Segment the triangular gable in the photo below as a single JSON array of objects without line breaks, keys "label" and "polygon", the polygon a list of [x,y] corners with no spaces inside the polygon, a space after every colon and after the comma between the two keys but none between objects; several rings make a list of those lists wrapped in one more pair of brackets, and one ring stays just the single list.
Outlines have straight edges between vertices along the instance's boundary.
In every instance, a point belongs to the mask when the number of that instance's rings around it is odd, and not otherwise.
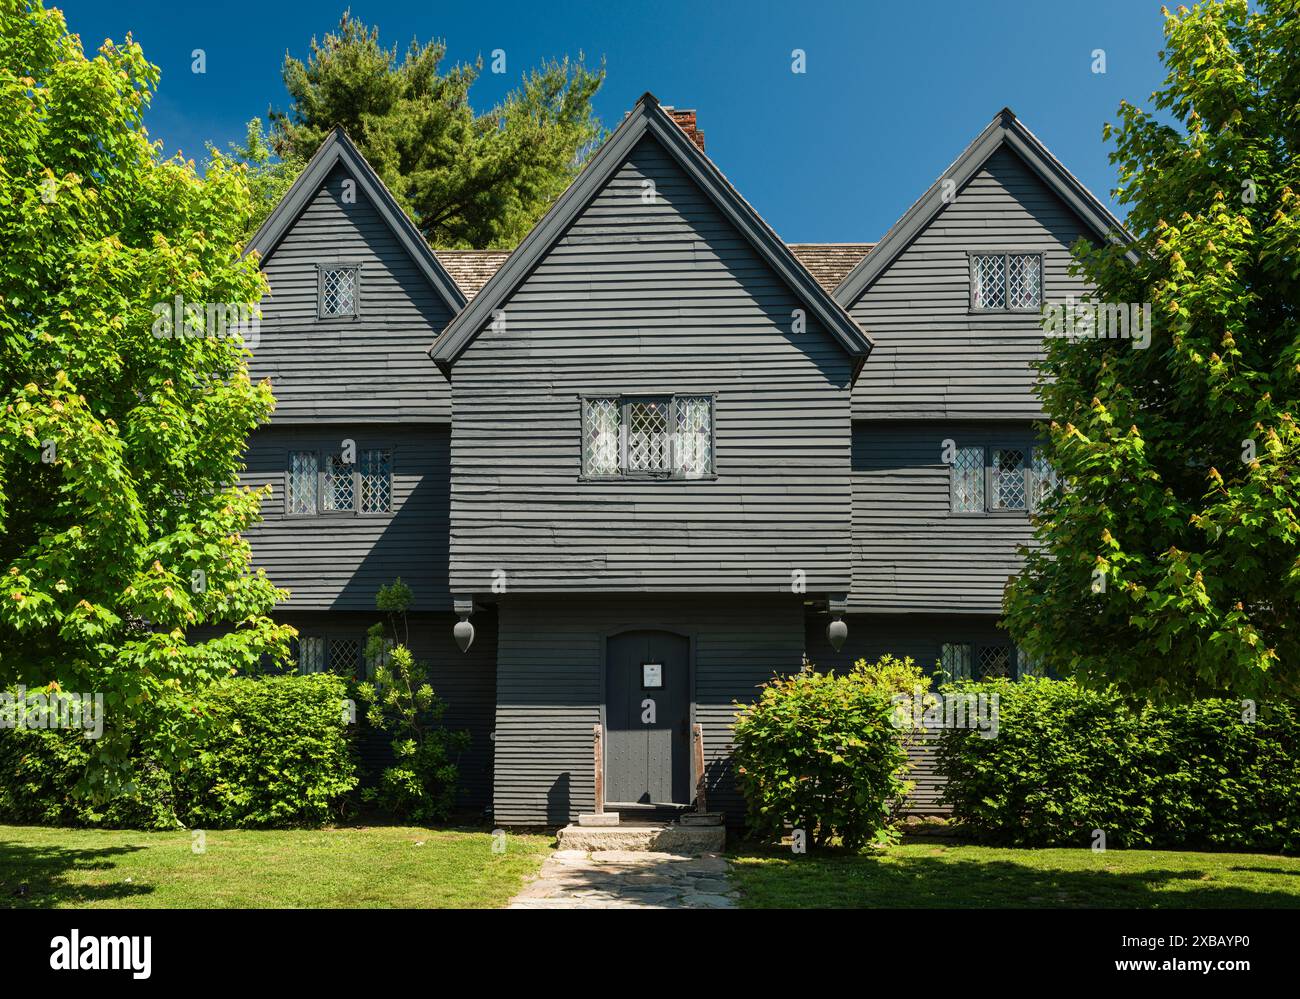
[{"label": "triangular gable", "polygon": [[647,92],[559,199],[464,310],[455,317],[428,351],[442,370],[449,371],[457,358],[490,322],[493,314],[515,291],[622,166],[642,137],[653,135],[693,182],[709,197],[733,226],[741,233],[854,361],[853,378],[872,349],[872,341],[817,281],[708,158],[661,108],[656,97]]},{"label": "triangular gable", "polygon": [[[1016,154],[1103,241],[1130,243],[1134,240],[1121,223],[1077,178],[1073,176],[1019,120],[1009,108],[1004,108],[852,271],[835,290],[834,297],[845,309],[855,304],[872,284],[935,219],[950,200],[950,191],[960,191],[1004,145]],[[1136,254],[1130,252],[1130,259],[1136,262]],[[953,186],[944,190],[950,180]]]},{"label": "triangular gable", "polygon": [[466,299],[415,225],[402,209],[377,174],[341,128],[335,128],[326,138],[288,191],[249,242],[245,252],[258,252],[263,262],[269,258],[325,182],[335,167],[341,164],[350,174],[419,269],[454,314],[465,306]]}]

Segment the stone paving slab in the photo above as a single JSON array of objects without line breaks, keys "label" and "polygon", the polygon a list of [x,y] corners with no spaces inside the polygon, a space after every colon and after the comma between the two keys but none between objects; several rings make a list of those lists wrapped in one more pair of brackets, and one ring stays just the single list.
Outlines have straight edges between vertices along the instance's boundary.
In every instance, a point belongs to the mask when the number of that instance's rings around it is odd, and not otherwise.
[{"label": "stone paving slab", "polygon": [[548,857],[537,874],[509,904],[512,909],[702,908],[709,909],[737,908],[739,893],[731,886],[728,861],[720,855],[688,856],[663,852],[557,850]]}]

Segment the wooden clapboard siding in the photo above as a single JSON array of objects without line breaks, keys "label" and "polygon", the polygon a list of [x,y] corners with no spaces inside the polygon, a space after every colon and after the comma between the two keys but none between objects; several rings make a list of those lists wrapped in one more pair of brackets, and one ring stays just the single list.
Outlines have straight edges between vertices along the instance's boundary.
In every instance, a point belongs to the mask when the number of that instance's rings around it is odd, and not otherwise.
[{"label": "wooden clapboard siding", "polygon": [[[511,592],[579,590],[789,590],[794,569],[805,572],[809,592],[845,589],[849,581],[849,384],[852,360],[809,314],[807,332],[791,333],[791,315],[802,304],[652,136],[644,137],[615,175],[504,305],[505,327],[484,329],[455,362],[453,381],[451,580],[456,592],[486,593],[496,570],[504,570]],[[581,482],[580,393],[716,393],[716,481]],[[653,205],[642,202],[642,180],[652,180],[659,196]]]},{"label": "wooden clapboard siding", "polygon": [[1027,449],[1036,441],[1032,426],[1022,422],[979,423],[963,422],[894,423],[881,421],[855,424],[853,452],[853,578],[849,607],[855,611],[999,613],[1005,584],[1023,565],[1017,550],[1032,541],[1031,521],[1026,513],[957,514],[951,513],[950,468],[941,458],[945,440],[960,446],[1006,446]]},{"label": "wooden clapboard siding", "polygon": [[1081,236],[1096,238],[1082,220],[1012,151],[1003,145],[855,303],[845,305],[877,344],[854,388],[854,418],[887,420],[1039,418],[1042,407],[1031,391],[1036,375],[1033,365],[1041,356],[1042,331],[1039,316],[971,312],[968,252],[1044,252],[1044,300],[1063,302],[1067,295],[1078,297],[1088,288],[1082,278],[1070,275],[1070,246]]},{"label": "wooden clapboard siding", "polygon": [[[350,175],[341,164],[335,168],[263,266],[271,291],[262,304],[263,321],[249,370],[254,379],[270,377],[277,402],[274,419],[277,425],[345,420],[355,422],[450,421],[450,391],[445,379],[428,358],[427,348],[452,315],[449,306],[428,281],[358,184],[355,203],[344,203],[343,183]],[[317,319],[317,264],[329,261],[361,263],[359,318]]]},{"label": "wooden clapboard siding", "polygon": [[[256,566],[264,568],[275,583],[291,591],[287,609],[373,610],[377,588],[399,576],[413,589],[416,610],[451,610],[451,600],[447,581],[449,430],[435,425],[378,426],[359,422],[329,426],[305,427],[274,424],[252,435],[241,483],[256,486],[271,484],[273,493],[262,503],[263,521],[247,532]],[[284,515],[288,452],[300,449],[339,454],[343,439],[353,439],[358,451],[378,446],[393,449],[393,507],[388,515],[327,514],[308,517]]]},{"label": "wooden clapboard siding", "polygon": [[774,673],[799,670],[803,651],[803,607],[799,597],[766,595],[693,597],[647,596],[584,597],[581,601],[553,595],[506,596],[500,600],[495,741],[494,820],[506,824],[563,824],[594,808],[593,726],[600,721],[603,649],[607,634],[652,627],[691,635],[695,652],[694,717],[704,728],[709,807],[724,810],[732,823],[743,820],[743,805],[734,788],[730,770],[730,732],[735,712],[734,701],[752,701],[758,685]]},{"label": "wooden clapboard siding", "polygon": [[[454,641],[452,629],[457,617],[450,613],[410,613],[410,648],[416,660],[429,665],[431,686],[447,706],[442,723],[449,728],[469,731],[471,745],[458,761],[460,772],[458,800],[461,807],[481,809],[490,804],[492,773],[492,733],[495,707],[496,621],[493,613],[485,612],[474,615],[475,640],[468,652],[463,654]],[[276,612],[276,620],[296,627],[301,635],[355,639],[364,644],[367,629],[384,619],[377,611],[286,611]],[[364,725],[365,704],[357,704],[359,727],[358,750],[364,767],[372,772],[391,762],[390,735]]]}]

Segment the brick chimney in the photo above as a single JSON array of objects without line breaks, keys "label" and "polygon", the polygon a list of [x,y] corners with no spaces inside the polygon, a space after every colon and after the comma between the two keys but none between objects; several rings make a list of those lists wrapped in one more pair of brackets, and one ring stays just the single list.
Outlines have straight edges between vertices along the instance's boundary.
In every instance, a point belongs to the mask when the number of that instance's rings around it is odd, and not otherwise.
[{"label": "brick chimney", "polygon": [[693,109],[677,109],[670,106],[661,106],[664,111],[687,135],[696,146],[703,152],[705,148],[705,136],[697,127],[697,112]]}]

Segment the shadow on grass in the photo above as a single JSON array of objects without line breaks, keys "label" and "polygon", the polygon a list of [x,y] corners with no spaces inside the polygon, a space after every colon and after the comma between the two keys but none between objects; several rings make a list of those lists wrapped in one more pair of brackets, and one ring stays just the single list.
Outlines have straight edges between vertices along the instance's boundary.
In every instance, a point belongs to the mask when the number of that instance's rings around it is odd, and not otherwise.
[{"label": "shadow on grass", "polygon": [[123,883],[92,885],[69,883],[68,876],[79,871],[112,871],[116,866],[113,858],[145,849],[137,846],[121,846],[93,849],[79,849],[48,845],[33,845],[0,840],[0,908],[51,908],[61,905],[118,900],[146,895],[154,891],[150,886]]},{"label": "shadow on grass", "polygon": [[964,859],[944,855],[947,850],[936,845],[933,856],[857,854],[839,850],[793,857],[787,850],[745,844],[732,851],[733,871],[749,906],[803,908],[873,907],[893,908],[1300,908],[1300,892],[1264,886],[1228,885],[1208,880],[1247,872],[1272,876],[1296,874],[1287,869],[1233,865],[1227,856],[1202,868],[1165,865],[1152,858],[1135,869],[1125,870],[1126,860],[1120,850],[1099,858],[1091,869],[1053,865],[1051,851],[1026,851],[1025,863],[994,859]]},{"label": "shadow on grass", "polygon": [[1234,872],[1240,872],[1257,873],[1271,875],[1280,875],[1290,877],[1300,877],[1300,869],[1289,869],[1277,867],[1261,867],[1233,866],[1228,869]]}]

